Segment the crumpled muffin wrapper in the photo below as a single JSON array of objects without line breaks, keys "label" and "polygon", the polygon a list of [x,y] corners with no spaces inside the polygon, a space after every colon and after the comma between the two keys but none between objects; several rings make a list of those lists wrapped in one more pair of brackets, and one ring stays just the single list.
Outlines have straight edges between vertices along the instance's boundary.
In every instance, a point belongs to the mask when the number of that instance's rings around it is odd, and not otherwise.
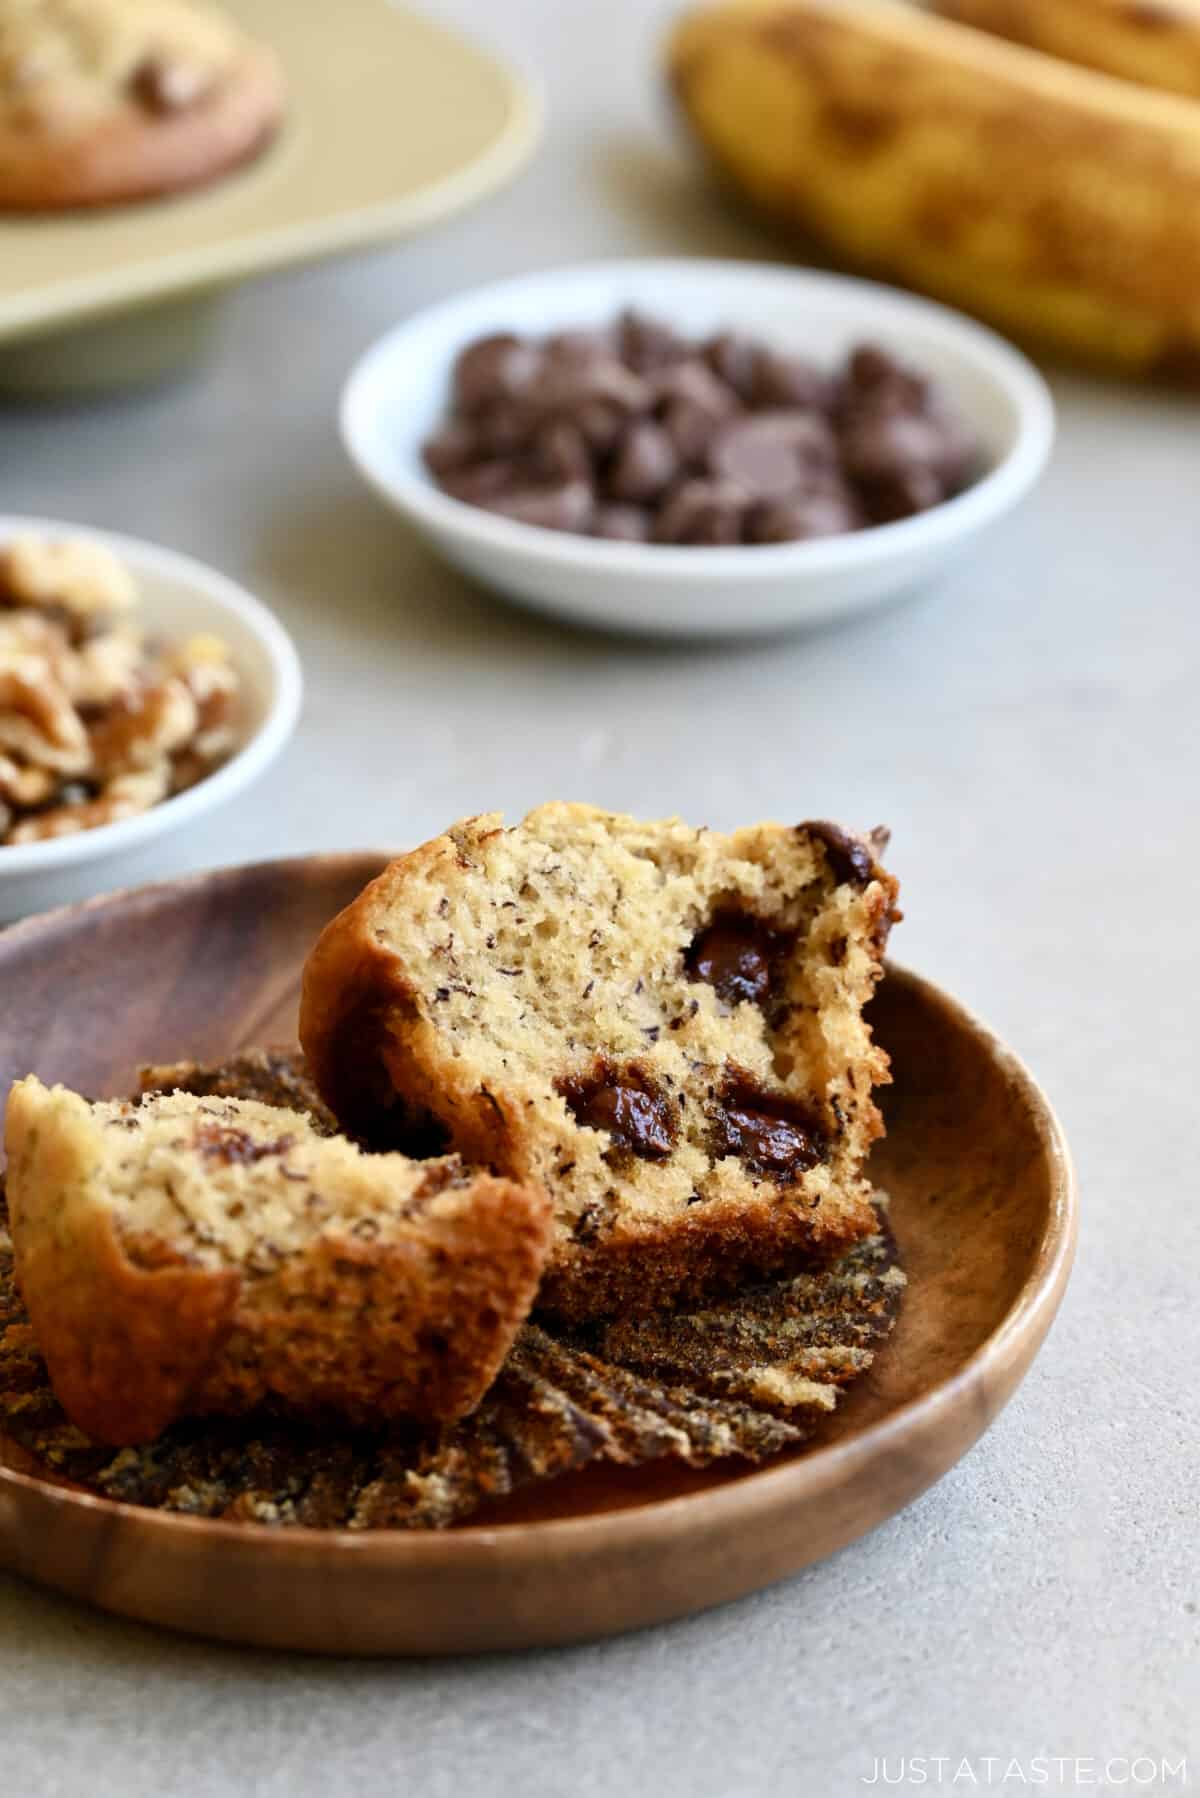
[{"label": "crumpled muffin wrapper", "polygon": [[[11,1248],[0,1191],[0,1432],[52,1476],[99,1496],[142,1507],[265,1525],[354,1529],[445,1529],[523,1488],[599,1463],[636,1466],[668,1458],[698,1468],[731,1456],[759,1463],[807,1441],[847,1384],[865,1372],[894,1325],[905,1283],[882,1211],[879,1231],[832,1267],[757,1286],[700,1310],[604,1323],[573,1333],[532,1320],[523,1327],[491,1389],[475,1412],[435,1439],[398,1425],[350,1432],[336,1420],[295,1419],[269,1410],[239,1419],[206,1418],[178,1423],[148,1446],[118,1452],[93,1442],[68,1421],[53,1395],[14,1281]],[[257,1098],[304,1105],[308,1078],[296,1054],[252,1050],[216,1069],[181,1064],[169,1070],[171,1085]],[[154,1090],[157,1070],[146,1071],[142,1090]]]}]

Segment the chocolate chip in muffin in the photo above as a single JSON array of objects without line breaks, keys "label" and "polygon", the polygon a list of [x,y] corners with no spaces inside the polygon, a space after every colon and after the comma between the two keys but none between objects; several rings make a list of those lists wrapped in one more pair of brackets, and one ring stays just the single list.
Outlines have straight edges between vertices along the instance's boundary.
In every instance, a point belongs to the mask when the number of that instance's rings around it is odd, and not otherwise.
[{"label": "chocolate chip in muffin", "polygon": [[817,1165],[827,1154],[827,1139],[820,1125],[804,1106],[787,1096],[771,1092],[735,1069],[709,1111],[715,1155],[735,1155],[749,1169],[785,1183]]},{"label": "chocolate chip in muffin", "polygon": [[247,1130],[214,1122],[202,1124],[195,1129],[193,1139],[195,1148],[202,1158],[226,1165],[251,1165],[263,1159],[281,1155],[292,1145],[294,1138],[287,1133],[275,1139],[257,1140]]},{"label": "chocolate chip in muffin", "polygon": [[678,1118],[675,1105],[646,1069],[635,1063],[619,1067],[600,1056],[586,1073],[564,1076],[556,1085],[578,1122],[611,1135],[614,1149],[627,1151],[641,1159],[651,1161],[662,1159],[672,1152],[678,1133]]},{"label": "chocolate chip in muffin", "polygon": [[160,115],[169,115],[183,110],[197,103],[212,86],[212,72],[198,65],[178,58],[157,54],[146,57],[134,70],[130,78],[130,93],[149,112]]},{"label": "chocolate chip in muffin", "polygon": [[780,959],[791,945],[790,935],[770,927],[764,920],[746,912],[726,911],[718,913],[694,940],[684,958],[689,976],[713,987],[719,999],[730,1008],[744,1001],[761,1005],[771,993]]},{"label": "chocolate chip in muffin", "polygon": [[839,882],[864,887],[875,877],[878,871],[870,850],[864,840],[851,834],[838,824],[828,821],[810,821],[797,826],[800,831],[821,841],[824,847],[831,871]]}]

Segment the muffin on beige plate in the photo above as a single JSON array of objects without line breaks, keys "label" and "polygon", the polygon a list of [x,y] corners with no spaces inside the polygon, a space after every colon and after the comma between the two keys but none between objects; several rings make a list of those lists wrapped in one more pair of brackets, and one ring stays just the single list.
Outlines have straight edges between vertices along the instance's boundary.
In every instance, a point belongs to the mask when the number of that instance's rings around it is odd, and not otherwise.
[{"label": "muffin on beige plate", "polygon": [[0,210],[37,212],[98,206],[165,195],[212,181],[252,157],[274,136],[285,110],[284,83],[276,56],[216,9],[189,0],[0,0]]}]

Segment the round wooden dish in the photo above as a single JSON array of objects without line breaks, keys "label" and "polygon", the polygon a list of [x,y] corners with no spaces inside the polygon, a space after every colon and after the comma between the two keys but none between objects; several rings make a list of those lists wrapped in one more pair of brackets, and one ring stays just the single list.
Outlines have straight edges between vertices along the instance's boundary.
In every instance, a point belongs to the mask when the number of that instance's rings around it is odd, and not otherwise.
[{"label": "round wooden dish", "polygon": [[[57,1485],[0,1438],[0,1565],[120,1613],[228,1640],[340,1654],[444,1654],[565,1643],[662,1621],[727,1601],[786,1576],[854,1540],[911,1501],[967,1451],[1014,1391],[1046,1334],[1068,1278],[1076,1225],[1075,1187],[1068,1151],[1050,1105],[1016,1057],[950,998],[912,974],[893,967],[874,1004],[874,1028],[892,1055],[896,1083],[886,1094],[889,1136],[877,1149],[872,1172],[892,1197],[892,1216],[910,1283],[894,1337],[812,1446],[759,1471],[732,1462],[698,1474],[665,1465],[623,1474],[590,1472],[552,1483],[468,1527],[437,1535],[276,1530],[137,1510]],[[319,928],[380,866],[380,856],[323,856],[214,873],[98,900],[25,923],[0,936],[0,1081],[32,1071],[94,1094],[128,1090],[137,1062],[220,1056],[240,1046],[293,1037],[300,965]]]}]

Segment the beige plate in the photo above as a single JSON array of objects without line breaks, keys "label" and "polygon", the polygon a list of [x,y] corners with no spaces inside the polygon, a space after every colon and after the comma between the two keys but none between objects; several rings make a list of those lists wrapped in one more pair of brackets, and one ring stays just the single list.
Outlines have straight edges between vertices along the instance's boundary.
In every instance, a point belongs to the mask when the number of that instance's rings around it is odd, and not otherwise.
[{"label": "beige plate", "polygon": [[[441,1535],[273,1530],[140,1511],[54,1484],[0,1437],[0,1564],[115,1611],[219,1638],[342,1654],[430,1654],[564,1643],[670,1619],[756,1590],[851,1542],[911,1501],[965,1453],[1010,1396],[1043,1340],[1066,1284],[1074,1245],[1076,1201],[1070,1159],[1054,1114],[1030,1075],[997,1039],[934,986],[893,967],[874,1004],[875,1029],[893,1056],[896,1081],[887,1098],[889,1132],[872,1169],[892,1195],[892,1215],[910,1283],[894,1338],[812,1447],[757,1471],[730,1462],[701,1474],[670,1467],[570,1476],[499,1508],[480,1523]],[[32,1069],[96,1094],[128,1088],[137,1061],[213,1056],[293,1032],[300,963],[319,928],[380,865],[377,856],[325,856],[210,874],[100,900],[27,922],[0,936],[0,1083]]]},{"label": "beige plate", "polygon": [[[246,276],[416,231],[489,192],[520,166],[537,140],[541,108],[532,90],[501,64],[440,26],[382,0],[340,0],[336,6],[301,0],[225,0],[254,34],[277,47],[291,88],[288,122],[277,141],[257,162],[201,191],[160,202],[27,219],[0,216],[0,343],[7,343],[0,366],[3,383],[38,379],[47,335],[103,318],[106,329],[90,340],[93,356],[133,355],[140,338],[143,363],[163,355],[190,334],[191,311],[179,305]],[[113,314],[139,308],[132,327],[118,333]],[[63,364],[75,375],[90,372],[79,354]]]}]

